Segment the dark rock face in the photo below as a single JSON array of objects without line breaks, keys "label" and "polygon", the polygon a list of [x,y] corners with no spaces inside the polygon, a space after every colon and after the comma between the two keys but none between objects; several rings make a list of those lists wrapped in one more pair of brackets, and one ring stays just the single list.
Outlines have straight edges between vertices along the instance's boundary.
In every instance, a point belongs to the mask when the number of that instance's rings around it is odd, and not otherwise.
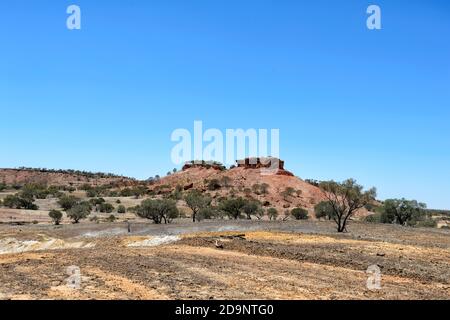
[{"label": "dark rock face", "polygon": [[183,187],[185,188],[183,188],[185,192],[186,191],[189,190],[193,188],[193,183],[190,184]]},{"label": "dark rock face", "polygon": [[222,171],[226,169],[221,163],[204,161],[190,161],[192,162],[188,162],[183,166],[182,170],[184,171],[193,168],[199,168],[212,169],[220,171]]}]

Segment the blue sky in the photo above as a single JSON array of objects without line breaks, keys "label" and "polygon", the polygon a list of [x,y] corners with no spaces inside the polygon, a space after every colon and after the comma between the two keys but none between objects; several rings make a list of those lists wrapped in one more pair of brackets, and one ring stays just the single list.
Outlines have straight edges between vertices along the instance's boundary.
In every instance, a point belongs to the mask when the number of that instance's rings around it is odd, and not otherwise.
[{"label": "blue sky", "polygon": [[[380,199],[395,197],[413,198],[427,203],[429,207],[450,209],[450,2],[437,0],[355,1],[289,1],[241,0],[215,1],[185,0],[145,1],[93,0],[53,1],[6,0],[0,2],[0,86],[1,136],[0,168],[21,166],[80,169],[111,172],[142,178],[164,173],[172,168],[170,153],[174,143],[170,141],[171,132],[179,127],[192,130],[194,120],[202,120],[206,128],[280,128],[281,155],[288,169],[303,178],[342,180],[351,176],[367,187],[377,186]],[[80,5],[82,12],[82,31],[69,31],[66,27],[66,8],[72,4]],[[380,5],[382,12],[382,31],[371,31],[366,28],[366,8],[371,4]]]}]

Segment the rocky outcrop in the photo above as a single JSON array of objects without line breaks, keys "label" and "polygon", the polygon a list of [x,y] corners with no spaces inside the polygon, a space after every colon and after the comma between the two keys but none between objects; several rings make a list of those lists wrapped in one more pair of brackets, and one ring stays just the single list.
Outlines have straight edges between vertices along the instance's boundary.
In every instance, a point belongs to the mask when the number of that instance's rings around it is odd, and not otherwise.
[{"label": "rocky outcrop", "polygon": [[271,157],[264,157],[258,158],[254,157],[252,158],[246,158],[242,160],[237,160],[236,163],[238,168],[251,169],[263,169],[274,170],[274,175],[294,176],[292,173],[284,169],[284,161],[277,158]]},{"label": "rocky outcrop", "polygon": [[192,168],[199,168],[212,169],[220,171],[226,170],[225,165],[224,167],[221,163],[204,161],[190,161],[192,162],[188,162],[183,166],[182,170],[185,171]]}]

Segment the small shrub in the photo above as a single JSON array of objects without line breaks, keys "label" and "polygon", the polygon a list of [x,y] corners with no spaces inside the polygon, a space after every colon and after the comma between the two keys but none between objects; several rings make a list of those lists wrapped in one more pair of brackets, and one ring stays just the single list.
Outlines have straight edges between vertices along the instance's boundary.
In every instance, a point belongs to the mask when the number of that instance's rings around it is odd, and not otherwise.
[{"label": "small shrub", "polygon": [[306,209],[302,208],[294,208],[293,210],[292,208],[291,215],[297,220],[307,220],[308,218],[308,212]]},{"label": "small shrub", "polygon": [[425,219],[427,220],[418,221],[416,222],[415,227],[430,228],[436,228],[437,226],[437,222],[435,220],[431,219]]},{"label": "small shrub", "polygon": [[125,214],[126,212],[126,207],[122,205],[119,205],[117,211],[119,214]]},{"label": "small shrub", "polygon": [[278,211],[277,209],[272,207],[267,210],[267,214],[269,218],[269,220],[276,220],[279,214],[278,215]]},{"label": "small shrub", "polygon": [[316,218],[320,220],[320,219],[324,218],[330,220],[333,218],[334,212],[333,208],[330,202],[328,201],[322,201],[314,207],[315,214]]},{"label": "small shrub", "polygon": [[215,191],[221,189],[221,185],[217,179],[211,179],[213,180],[209,181],[208,186],[207,185],[208,189],[208,190],[213,191]]},{"label": "small shrub", "polygon": [[364,218],[364,221],[368,223],[381,223],[381,220],[382,218],[380,213],[376,213],[376,214],[369,215]]},{"label": "small shrub", "polygon": [[99,222],[99,218],[96,216],[94,216],[89,219],[91,222],[94,222],[98,224]]},{"label": "small shrub", "polygon": [[57,210],[52,210],[49,212],[49,216],[52,220],[55,225],[59,225],[62,219],[63,215],[61,211]]},{"label": "small shrub", "polygon": [[99,208],[100,212],[105,213],[112,213],[114,210],[114,206],[109,203],[103,203],[99,205]]},{"label": "small shrub", "polygon": [[60,197],[57,203],[59,204],[64,211],[68,211],[69,210],[74,206],[76,205],[79,200],[79,199],[71,195],[62,195],[64,196]]},{"label": "small shrub", "polygon": [[26,198],[16,195],[8,195],[3,201],[3,206],[14,209],[39,210],[38,209],[40,208],[38,206],[34,204],[34,199],[30,198]]}]

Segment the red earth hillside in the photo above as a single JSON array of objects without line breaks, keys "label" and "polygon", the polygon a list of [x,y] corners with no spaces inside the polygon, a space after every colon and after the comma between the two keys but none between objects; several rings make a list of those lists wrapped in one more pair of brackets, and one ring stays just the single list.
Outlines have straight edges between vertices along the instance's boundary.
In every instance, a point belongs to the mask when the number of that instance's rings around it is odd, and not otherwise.
[{"label": "red earth hillside", "polygon": [[[326,200],[322,191],[317,187],[310,184],[295,176],[290,172],[284,169],[284,162],[279,160],[279,169],[272,174],[267,163],[258,158],[237,161],[237,166],[227,170],[221,166],[202,163],[195,164],[191,163],[186,164],[182,171],[163,178],[154,185],[152,189],[159,190],[165,189],[169,190],[179,186],[186,190],[195,189],[210,193],[215,197],[227,196],[232,195],[258,199],[267,206],[275,207],[281,210],[280,215],[285,210],[297,207],[302,207],[307,209],[312,213],[314,206],[320,202]],[[267,184],[267,194],[259,192],[256,186]],[[219,186],[215,190],[210,188],[211,181],[218,182]],[[292,191],[289,195],[283,192],[288,188]]]}]

